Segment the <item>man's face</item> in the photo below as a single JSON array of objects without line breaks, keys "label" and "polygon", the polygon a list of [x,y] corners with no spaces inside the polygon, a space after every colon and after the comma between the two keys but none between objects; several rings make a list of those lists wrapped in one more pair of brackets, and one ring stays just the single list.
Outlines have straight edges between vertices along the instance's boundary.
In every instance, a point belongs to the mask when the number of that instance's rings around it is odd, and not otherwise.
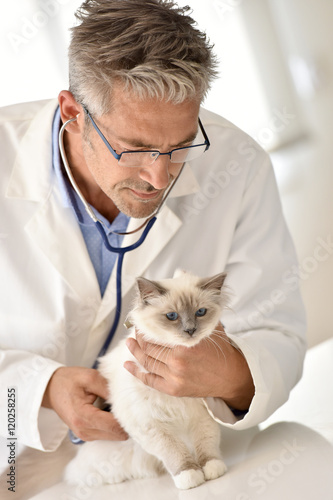
[{"label": "man's face", "polygon": [[[190,146],[197,134],[198,126],[199,102],[187,101],[177,105],[154,99],[141,100],[129,93],[124,92],[117,86],[113,91],[112,102],[112,110],[106,115],[99,117],[93,116],[96,123],[112,147],[118,154],[130,150],[159,150],[162,154],[176,148]],[[82,149],[86,165],[95,182],[105,194],[109,197],[119,210],[129,216],[136,218],[144,218],[152,214],[158,207],[167,188],[180,171],[183,164],[171,163],[169,156],[160,156],[152,165],[145,167],[129,167],[119,166],[118,162],[112,155],[91,124],[82,137]]]}]

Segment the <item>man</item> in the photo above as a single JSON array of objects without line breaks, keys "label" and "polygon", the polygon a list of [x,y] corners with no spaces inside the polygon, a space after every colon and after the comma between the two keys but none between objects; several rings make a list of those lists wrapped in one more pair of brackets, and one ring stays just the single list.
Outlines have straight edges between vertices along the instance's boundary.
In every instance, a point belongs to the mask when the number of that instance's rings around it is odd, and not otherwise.
[{"label": "man", "polygon": [[[105,227],[109,241],[116,246],[128,246],[139,237],[131,232],[158,209],[168,188],[177,181],[143,245],[125,255],[122,279],[122,317],[110,348],[125,334],[123,324],[133,298],[135,277],[141,275],[154,279],[171,277],[178,267],[204,277],[226,270],[231,299],[230,308],[223,314],[212,343],[203,343],[191,349],[166,349],[161,352],[138,335],[127,346],[148,373],[144,375],[133,362],[124,367],[151,387],[177,397],[188,396],[205,398],[208,412],[225,426],[240,430],[258,424],[284,402],[301,375],[305,349],[303,308],[296,283],[287,276],[296,259],[284,221],[271,166],[266,155],[252,140],[227,121],[200,108],[215,72],[213,55],[204,35],[194,28],[192,20],[172,2],[160,0],[86,0],[77,14],[80,24],[74,28],[69,54],[70,90],[60,92],[58,100],[14,106],[1,110],[1,234],[1,341],[0,374],[2,387],[15,387],[17,394],[17,433],[21,444],[42,450],[55,451],[70,429],[82,440],[108,439],[123,440],[128,437],[111,414],[92,406],[97,396],[107,399],[108,391],[105,380],[92,367],[112,324],[116,305],[116,254],[106,250],[100,236],[69,181],[59,151],[57,139],[61,124],[68,122],[64,136],[65,155],[76,184]],[[7,437],[6,400],[1,398],[1,435]],[[188,147],[189,162],[178,152]]]}]

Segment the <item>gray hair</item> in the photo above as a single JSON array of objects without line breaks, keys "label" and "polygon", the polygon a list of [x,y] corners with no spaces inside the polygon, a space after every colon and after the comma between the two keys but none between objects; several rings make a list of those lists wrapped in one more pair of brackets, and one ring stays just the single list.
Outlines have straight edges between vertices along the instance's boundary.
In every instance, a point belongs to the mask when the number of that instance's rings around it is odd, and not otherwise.
[{"label": "gray hair", "polygon": [[78,102],[85,105],[93,114],[101,115],[111,110],[112,85],[119,82],[129,91],[140,98],[156,98],[177,104],[187,99],[195,99],[202,101],[209,89],[212,80],[216,75],[216,60],[205,34],[194,27],[195,21],[187,14],[189,7],[180,8],[171,0],[86,0],[75,14],[80,23],[72,28],[72,37],[69,49],[69,74],[70,90]]}]

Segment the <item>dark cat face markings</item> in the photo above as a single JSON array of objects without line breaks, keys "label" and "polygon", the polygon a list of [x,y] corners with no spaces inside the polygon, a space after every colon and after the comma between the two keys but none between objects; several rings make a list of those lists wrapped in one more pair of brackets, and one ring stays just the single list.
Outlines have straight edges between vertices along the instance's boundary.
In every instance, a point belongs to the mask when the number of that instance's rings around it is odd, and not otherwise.
[{"label": "dark cat face markings", "polygon": [[149,303],[149,299],[156,297],[165,295],[168,291],[156,281],[152,281],[142,277],[136,279],[138,288],[142,301],[147,304]]},{"label": "dark cat face markings", "polygon": [[226,277],[226,273],[221,273],[207,279],[203,279],[199,281],[198,286],[205,290],[210,290],[214,291],[214,290],[219,293],[220,292],[223,285]]}]

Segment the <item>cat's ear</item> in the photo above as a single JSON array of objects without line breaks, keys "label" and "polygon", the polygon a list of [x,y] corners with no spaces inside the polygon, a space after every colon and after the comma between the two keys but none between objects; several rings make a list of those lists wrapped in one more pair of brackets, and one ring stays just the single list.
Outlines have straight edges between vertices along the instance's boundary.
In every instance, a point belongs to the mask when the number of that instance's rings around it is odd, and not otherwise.
[{"label": "cat's ear", "polygon": [[213,275],[215,276],[209,278],[205,278],[199,281],[199,287],[200,287],[205,290],[220,291],[223,285],[226,278],[226,273],[220,273],[216,275]]},{"label": "cat's ear", "polygon": [[145,278],[141,277],[140,277],[136,279],[137,287],[140,296],[143,302],[145,302],[151,298],[157,297],[163,295],[167,294],[167,290],[161,286],[158,282],[149,280]]}]

